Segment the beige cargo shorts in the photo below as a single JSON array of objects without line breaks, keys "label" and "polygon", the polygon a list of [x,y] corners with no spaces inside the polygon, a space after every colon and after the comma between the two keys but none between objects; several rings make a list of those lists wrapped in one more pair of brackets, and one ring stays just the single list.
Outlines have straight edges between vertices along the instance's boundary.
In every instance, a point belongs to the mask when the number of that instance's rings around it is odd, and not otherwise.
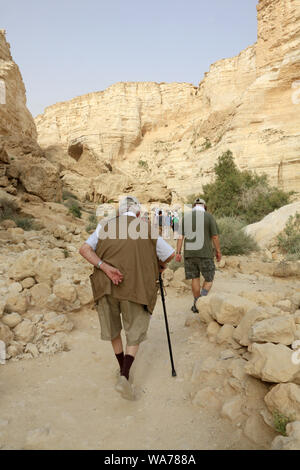
[{"label": "beige cargo shorts", "polygon": [[143,305],[134,302],[116,299],[109,295],[105,295],[96,302],[96,306],[100,323],[101,333],[101,339],[110,341],[118,337],[122,329],[122,322],[125,333],[128,346],[138,345],[145,340],[151,316],[147,310],[145,310]]}]

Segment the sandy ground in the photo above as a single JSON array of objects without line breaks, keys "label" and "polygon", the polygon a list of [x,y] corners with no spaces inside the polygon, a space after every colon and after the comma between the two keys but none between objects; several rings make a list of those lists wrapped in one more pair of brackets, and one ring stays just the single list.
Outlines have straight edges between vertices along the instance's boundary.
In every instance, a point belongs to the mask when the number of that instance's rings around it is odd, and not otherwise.
[{"label": "sandy ground", "polygon": [[[259,448],[245,437],[227,420],[212,412],[193,406],[189,394],[190,384],[186,372],[197,360],[212,356],[217,357],[223,348],[208,341],[204,324],[198,332],[184,326],[186,314],[190,312],[191,295],[178,295],[173,289],[167,288],[166,303],[177,377],[172,377],[162,305],[160,297],[151,321],[147,340],[141,346],[137,357],[131,369],[138,397],[136,402],[123,400],[115,390],[117,364],[110,343],[99,340],[99,325],[96,311],[88,309],[71,315],[76,327],[70,335],[70,351],[17,362],[9,361],[6,365],[0,366],[0,448],[5,449],[146,449],[250,449]],[[213,290],[233,291],[245,287],[252,289],[249,280],[216,279]]]}]

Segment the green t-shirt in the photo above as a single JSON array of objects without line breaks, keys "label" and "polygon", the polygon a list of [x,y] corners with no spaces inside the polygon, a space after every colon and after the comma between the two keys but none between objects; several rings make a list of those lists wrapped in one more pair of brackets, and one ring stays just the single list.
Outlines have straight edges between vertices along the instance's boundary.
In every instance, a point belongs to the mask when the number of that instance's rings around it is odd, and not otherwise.
[{"label": "green t-shirt", "polygon": [[[218,227],[214,218],[212,215],[204,211],[202,215],[197,221],[199,227],[196,227],[196,211],[194,210],[190,212],[185,214],[182,223],[182,234],[185,237],[184,242],[184,257],[187,258],[195,257],[208,258],[214,258],[214,255],[212,241],[212,236],[215,236],[219,234]],[[193,232],[198,233],[204,229],[204,241],[203,245],[201,249],[187,249],[186,246],[187,242],[193,242],[195,239],[195,235],[192,239],[187,236],[187,228],[184,227],[192,227]],[[192,221],[191,219],[187,219],[192,217]]]}]

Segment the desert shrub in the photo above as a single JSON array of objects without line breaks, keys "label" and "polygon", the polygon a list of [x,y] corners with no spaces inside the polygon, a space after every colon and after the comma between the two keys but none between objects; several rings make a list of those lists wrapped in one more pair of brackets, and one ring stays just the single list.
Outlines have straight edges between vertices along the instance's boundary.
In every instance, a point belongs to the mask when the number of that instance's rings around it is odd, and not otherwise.
[{"label": "desert shrub", "polygon": [[139,160],[138,163],[139,166],[147,171],[148,171],[149,167],[147,162],[143,160]]},{"label": "desert shrub", "polygon": [[19,212],[17,204],[13,201],[5,198],[1,198],[0,201],[0,221],[7,219],[11,219],[14,220],[18,213]]},{"label": "desert shrub", "polygon": [[81,218],[81,209],[79,205],[74,203],[69,207],[69,213],[73,215],[74,217]]},{"label": "desert shrub", "polygon": [[38,223],[36,222],[34,218],[30,217],[15,217],[14,220],[17,226],[21,228],[25,231],[35,230],[37,231],[42,229],[42,226]]},{"label": "desert shrub", "polygon": [[245,233],[243,229],[244,225],[243,221],[237,218],[233,217],[225,217],[217,219],[217,223],[219,230],[219,235],[222,254],[227,255],[239,255],[246,254],[250,252],[258,249],[257,245],[253,238]]},{"label": "desert shrub", "polygon": [[70,257],[69,256],[69,251],[66,249],[63,250],[64,256],[66,258]]},{"label": "desert shrub", "polygon": [[88,219],[89,220],[89,224],[86,227],[86,229],[87,233],[91,233],[91,232],[95,231],[96,228],[98,223],[97,217],[93,214],[94,215],[90,215]]},{"label": "desert shrub", "polygon": [[62,197],[63,200],[72,199],[76,199],[76,200],[78,199],[76,195],[75,195],[69,191],[65,190],[63,190]]},{"label": "desert shrub", "polygon": [[273,413],[273,421],[275,430],[285,436],[287,435],[286,432],[286,427],[288,423],[292,421],[289,417],[286,416],[279,412],[280,411],[275,410]]},{"label": "desert shrub", "polygon": [[296,213],[294,216],[290,216],[283,231],[277,236],[277,240],[279,248],[286,254],[291,255],[291,259],[300,259],[300,213]]},{"label": "desert shrub", "polygon": [[13,220],[16,224],[16,225],[26,231],[35,230],[41,230],[43,227],[38,223],[35,220],[32,216],[22,216],[17,205],[14,201],[5,198],[0,198],[0,222],[7,219]]},{"label": "desert shrub", "polygon": [[268,182],[267,174],[259,175],[248,170],[240,171],[235,164],[232,153],[229,149],[219,157],[217,163],[214,167],[215,178],[214,182],[204,185],[202,194],[197,195],[205,200],[210,211],[217,217],[239,217],[244,220],[247,225],[262,219],[267,214],[289,203],[292,192],[288,193],[276,187],[272,187]]}]

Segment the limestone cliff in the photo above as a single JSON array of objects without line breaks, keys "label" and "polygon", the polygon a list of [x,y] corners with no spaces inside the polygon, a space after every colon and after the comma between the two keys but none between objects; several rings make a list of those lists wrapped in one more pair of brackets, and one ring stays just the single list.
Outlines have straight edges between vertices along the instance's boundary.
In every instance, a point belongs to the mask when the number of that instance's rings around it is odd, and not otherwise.
[{"label": "limestone cliff", "polygon": [[2,94],[4,99],[1,101],[0,108],[0,135],[17,135],[34,139],[37,137],[36,127],[33,119],[26,106],[26,100],[25,89],[21,74],[18,67],[13,60],[11,56],[9,44],[6,42],[4,30],[0,30],[0,77]]},{"label": "limestone cliff", "polygon": [[18,67],[13,60],[10,51],[10,47],[6,40],[4,30],[0,30],[0,187],[11,195],[17,195],[18,189],[38,196],[45,200],[59,200],[61,196],[61,185],[59,169],[45,158],[43,152],[37,143],[37,133],[34,120],[26,106],[26,96],[24,84]]},{"label": "limestone cliff", "polygon": [[299,148],[300,126],[299,100],[300,76],[300,4],[292,0],[260,0],[257,7],[258,25],[257,43],[243,50],[238,56],[219,61],[212,65],[198,87],[185,83],[118,83],[101,92],[90,93],[46,108],[45,112],[36,118],[39,143],[45,148],[48,159],[62,164],[64,184],[74,191],[81,198],[97,201],[108,200],[130,190],[143,194],[145,185],[154,182],[156,194],[150,191],[145,199],[177,200],[200,191],[203,184],[211,180],[213,167],[218,156],[227,149],[231,149],[240,168],[247,168],[268,174],[272,183],[286,189],[300,191],[300,163]]}]

